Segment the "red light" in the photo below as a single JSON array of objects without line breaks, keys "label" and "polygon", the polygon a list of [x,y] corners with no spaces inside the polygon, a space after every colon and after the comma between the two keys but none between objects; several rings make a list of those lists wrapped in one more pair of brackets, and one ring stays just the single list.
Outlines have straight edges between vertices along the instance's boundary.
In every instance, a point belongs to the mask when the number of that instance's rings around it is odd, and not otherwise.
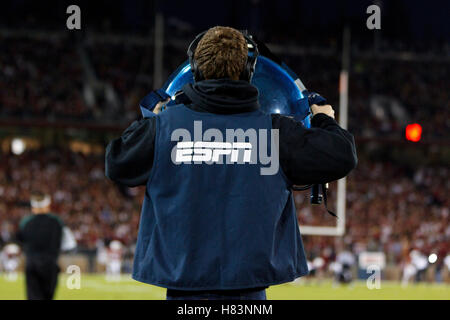
[{"label": "red light", "polygon": [[407,125],[405,132],[405,136],[407,140],[414,142],[416,142],[420,141],[422,132],[422,126],[421,128],[420,124],[414,123],[416,124],[411,124]]}]

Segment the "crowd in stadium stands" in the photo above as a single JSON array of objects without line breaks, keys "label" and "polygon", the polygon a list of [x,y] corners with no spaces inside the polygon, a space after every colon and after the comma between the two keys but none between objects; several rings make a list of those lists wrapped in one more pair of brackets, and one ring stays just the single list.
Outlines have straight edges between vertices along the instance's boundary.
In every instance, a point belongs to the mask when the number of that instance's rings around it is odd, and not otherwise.
[{"label": "crowd in stadium stands", "polygon": [[[445,167],[426,167],[407,172],[401,167],[388,163],[360,161],[358,168],[348,177],[346,233],[342,243],[336,243],[336,238],[323,236],[304,236],[305,247],[310,259],[321,257],[330,263],[338,251],[349,245],[354,254],[367,250],[385,252],[389,263],[401,264],[407,261],[410,250],[415,249],[425,254],[436,253],[440,262],[450,250],[449,199],[450,185],[448,179],[449,169]],[[133,248],[138,230],[140,208],[144,192],[142,187],[130,189],[117,186],[104,177],[103,156],[88,156],[67,151],[44,149],[39,151],[27,151],[20,156],[0,154],[0,239],[4,242],[13,240],[16,229],[21,218],[30,213],[29,200],[31,190],[40,190],[51,194],[53,201],[52,208],[74,232],[80,249],[95,249],[98,240],[119,240],[129,248]],[[295,194],[300,225],[331,225],[336,223],[335,218],[328,215],[322,206],[310,207],[308,191]],[[332,208],[335,191],[332,186],[330,203]]]},{"label": "crowd in stadium stands", "polygon": [[75,119],[86,119],[93,116],[92,111],[87,106],[83,98],[83,74],[77,52],[73,43],[66,39],[50,39],[40,40],[36,39],[0,37],[0,96],[0,116],[19,117],[24,118],[45,117],[49,119]]},{"label": "crowd in stadium stands", "polygon": [[[62,38],[35,40],[25,38],[7,37],[0,40],[0,85],[4,90],[0,90],[0,117],[34,117],[79,120],[111,120],[128,122],[139,116],[138,104],[141,98],[153,88],[153,47],[147,44],[139,45],[127,43],[102,43],[90,42],[85,45],[88,59],[96,77],[99,81],[86,85],[81,56],[75,41]],[[419,122],[423,128],[423,136],[429,138],[448,138],[450,124],[449,92],[446,88],[450,62],[418,62],[371,58],[354,58],[351,65],[349,91],[349,127],[356,135],[373,136],[393,135],[399,138],[406,123]],[[330,103],[337,106],[339,101],[338,83],[341,63],[339,56],[304,55],[283,57],[291,68],[296,71],[310,88],[326,96]],[[164,72],[167,76],[186,58],[185,51],[167,45],[164,52]],[[401,106],[401,110],[385,106],[396,103]]]},{"label": "crowd in stadium stands", "polygon": [[[362,58],[353,60],[350,71],[349,84],[349,127],[354,134],[360,136],[384,136],[394,133],[396,138],[400,138],[406,123],[418,123],[422,125],[424,137],[429,138],[448,139],[450,126],[450,112],[449,103],[448,76],[450,69],[450,62],[422,62],[402,61],[387,59],[375,59]],[[325,57],[308,55],[303,57],[295,56],[286,57],[287,64],[291,67],[307,82],[307,86],[326,96],[329,102],[336,107],[339,105],[339,75],[341,66],[340,57]]]},{"label": "crowd in stadium stands", "polygon": [[[392,263],[405,263],[408,259],[411,250],[416,249],[426,255],[436,253],[439,258],[439,263],[443,263],[443,258],[449,253],[450,225],[449,200],[447,196],[450,190],[450,184],[447,178],[450,172],[449,167],[423,167],[414,171],[407,170],[403,167],[389,163],[360,161],[356,170],[349,175],[347,188],[346,233],[343,239],[343,243],[336,243],[334,237],[305,237],[306,252],[313,258],[318,256],[331,258],[336,249],[342,249],[348,245],[352,245],[352,251],[356,254],[362,251],[381,251],[386,253],[388,261]],[[327,214],[324,208],[317,208],[309,206],[309,197],[305,197],[301,194],[297,194],[295,199],[299,214],[300,225],[313,225],[336,224],[336,220]],[[336,191],[336,187],[332,185],[333,196]],[[334,197],[330,197],[330,203],[334,203]]]},{"label": "crowd in stadium stands", "polygon": [[97,44],[90,44],[86,46],[90,58],[95,72],[98,79],[103,82],[111,85],[114,90],[116,100],[114,104],[105,100],[97,99],[96,104],[103,112],[101,115],[113,120],[134,120],[139,112],[138,106],[140,101],[153,87],[152,83],[153,57],[153,49],[151,45],[139,46],[131,44],[125,45],[121,43],[101,43]]}]

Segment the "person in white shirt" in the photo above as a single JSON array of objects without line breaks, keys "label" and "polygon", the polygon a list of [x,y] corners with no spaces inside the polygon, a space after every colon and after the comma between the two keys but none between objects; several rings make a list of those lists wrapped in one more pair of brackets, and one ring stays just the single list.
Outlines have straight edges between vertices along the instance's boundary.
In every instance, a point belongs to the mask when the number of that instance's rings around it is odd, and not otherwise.
[{"label": "person in white shirt", "polygon": [[19,245],[12,243],[8,243],[10,244],[5,245],[1,254],[1,262],[5,275],[5,279],[8,281],[16,281],[18,277],[17,269],[19,265],[20,259],[20,253],[21,251]]},{"label": "person in white shirt", "polygon": [[121,242],[117,240],[113,240],[109,245],[109,248],[107,249],[106,264],[106,274],[107,280],[116,281],[120,280],[122,263],[123,250],[122,248],[123,246]]}]

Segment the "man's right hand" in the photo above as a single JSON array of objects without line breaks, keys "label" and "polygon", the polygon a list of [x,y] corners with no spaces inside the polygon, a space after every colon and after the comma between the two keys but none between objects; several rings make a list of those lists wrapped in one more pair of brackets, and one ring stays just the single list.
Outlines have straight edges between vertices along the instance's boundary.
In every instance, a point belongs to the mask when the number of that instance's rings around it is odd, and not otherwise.
[{"label": "man's right hand", "polygon": [[331,105],[323,105],[319,106],[315,104],[314,103],[311,107],[312,114],[315,115],[321,113],[325,114],[333,118],[334,120],[335,116],[335,113]]}]

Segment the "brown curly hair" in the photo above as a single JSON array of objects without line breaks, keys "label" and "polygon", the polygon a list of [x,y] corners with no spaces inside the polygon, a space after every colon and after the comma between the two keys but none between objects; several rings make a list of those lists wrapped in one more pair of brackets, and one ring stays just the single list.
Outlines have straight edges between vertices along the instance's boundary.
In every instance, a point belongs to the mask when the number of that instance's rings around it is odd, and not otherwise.
[{"label": "brown curly hair", "polygon": [[248,51],[247,43],[241,32],[233,28],[229,27],[216,26],[208,30],[199,42],[195,51],[194,56],[199,69],[205,79],[212,79],[229,78],[233,80],[239,80],[240,74],[244,70],[247,59]]}]

